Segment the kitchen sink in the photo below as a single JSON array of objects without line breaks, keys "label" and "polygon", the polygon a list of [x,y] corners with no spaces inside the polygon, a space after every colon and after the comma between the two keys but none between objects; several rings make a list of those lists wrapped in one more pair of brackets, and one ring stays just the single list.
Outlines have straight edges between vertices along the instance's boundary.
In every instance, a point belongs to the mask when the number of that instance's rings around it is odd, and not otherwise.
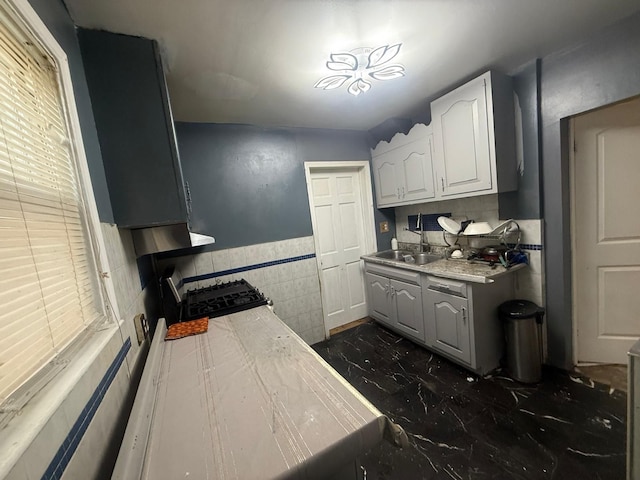
[{"label": "kitchen sink", "polygon": [[404,261],[404,256],[411,255],[411,251],[399,250],[386,250],[388,251],[379,252],[373,255],[377,256],[375,257],[399,261]]},{"label": "kitchen sink", "polygon": [[388,250],[374,254],[375,257],[419,265],[427,264],[444,258],[440,255],[428,253],[412,253],[411,251],[401,250]]},{"label": "kitchen sink", "polygon": [[440,255],[428,253],[415,253],[411,255],[414,259],[415,264],[419,265],[423,265],[429,263],[442,259],[443,257]]}]

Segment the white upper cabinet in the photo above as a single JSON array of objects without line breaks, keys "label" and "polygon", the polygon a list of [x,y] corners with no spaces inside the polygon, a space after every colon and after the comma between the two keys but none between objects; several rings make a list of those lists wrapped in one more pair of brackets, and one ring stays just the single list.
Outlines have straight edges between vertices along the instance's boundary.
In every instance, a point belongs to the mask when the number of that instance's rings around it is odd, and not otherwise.
[{"label": "white upper cabinet", "polygon": [[376,203],[378,207],[385,207],[425,202],[435,197],[433,174],[433,137],[430,127],[420,124],[416,124],[407,135],[398,133],[388,142],[380,142],[372,152],[372,163],[376,195]]},{"label": "white upper cabinet", "polygon": [[513,94],[511,78],[494,72],[488,72],[437,99],[431,103],[432,122],[435,153],[433,162],[436,187],[436,195],[438,199],[475,196],[517,189],[514,122]]}]

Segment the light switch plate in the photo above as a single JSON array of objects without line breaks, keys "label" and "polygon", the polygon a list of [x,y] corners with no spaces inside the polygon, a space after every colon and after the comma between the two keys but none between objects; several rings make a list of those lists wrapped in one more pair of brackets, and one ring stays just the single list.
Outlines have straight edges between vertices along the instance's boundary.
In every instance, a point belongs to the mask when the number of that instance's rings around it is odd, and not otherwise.
[{"label": "light switch plate", "polygon": [[379,226],[380,230],[380,233],[385,233],[389,232],[389,225],[388,221],[382,221],[384,222],[380,222]]}]

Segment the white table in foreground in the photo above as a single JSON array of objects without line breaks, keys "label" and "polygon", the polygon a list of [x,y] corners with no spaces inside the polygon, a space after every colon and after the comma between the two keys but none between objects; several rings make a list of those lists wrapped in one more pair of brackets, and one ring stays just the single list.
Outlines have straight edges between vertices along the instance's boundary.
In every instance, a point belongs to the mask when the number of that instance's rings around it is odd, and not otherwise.
[{"label": "white table in foreground", "polygon": [[[114,473],[114,478],[175,479],[173,478],[260,480],[268,479],[355,478],[355,459],[381,442],[384,437],[398,444],[406,442],[406,435],[363,397],[277,317],[268,307],[264,306],[210,320],[208,333],[167,342],[158,341],[158,335],[164,336],[163,329],[158,328],[149,360],[160,365],[146,367],[141,389],[149,391],[149,376],[155,387],[150,395],[139,392]],[[147,368],[154,368],[155,374],[147,374]],[[144,417],[135,421],[134,414]]]}]

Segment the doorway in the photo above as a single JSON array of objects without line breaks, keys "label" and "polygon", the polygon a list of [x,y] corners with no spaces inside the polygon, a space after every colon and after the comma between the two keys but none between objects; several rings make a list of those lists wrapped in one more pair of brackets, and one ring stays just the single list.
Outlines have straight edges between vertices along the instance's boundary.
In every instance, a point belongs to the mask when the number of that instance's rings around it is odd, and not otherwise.
[{"label": "doorway", "polygon": [[321,291],[325,332],[328,339],[330,330],[365,317],[367,312],[363,266],[359,256],[376,251],[375,230],[373,215],[373,201],[369,163],[365,161],[346,161],[344,162],[305,162],[305,172]]},{"label": "doorway", "polygon": [[574,341],[574,360],[576,364],[593,363],[627,364],[627,351],[640,336],[640,323],[637,319],[640,308],[640,222],[637,217],[640,206],[640,105],[640,98],[628,101],[571,118],[571,133],[574,147],[570,158],[571,190],[573,309]]}]

